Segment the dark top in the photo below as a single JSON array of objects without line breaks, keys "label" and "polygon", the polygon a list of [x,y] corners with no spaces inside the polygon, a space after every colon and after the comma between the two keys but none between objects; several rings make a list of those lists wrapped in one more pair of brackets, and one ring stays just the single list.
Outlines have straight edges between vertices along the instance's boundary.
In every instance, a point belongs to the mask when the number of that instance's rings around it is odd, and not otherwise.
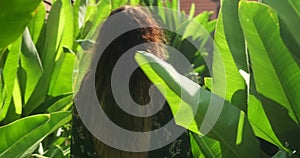
[{"label": "dark top", "polygon": [[[85,127],[79,117],[75,109],[73,114],[72,129],[71,158],[81,158],[92,157],[90,158],[96,157],[96,153],[93,149],[92,138],[90,133]],[[192,158],[189,136],[188,132],[186,131],[179,137],[174,141],[167,145],[162,148],[150,151],[149,152],[148,157],[151,158]],[[152,127],[153,129],[157,129],[169,122],[172,117],[172,115],[167,105],[165,105],[162,111],[158,113],[163,113],[163,115],[155,115],[155,119],[154,119]]]}]

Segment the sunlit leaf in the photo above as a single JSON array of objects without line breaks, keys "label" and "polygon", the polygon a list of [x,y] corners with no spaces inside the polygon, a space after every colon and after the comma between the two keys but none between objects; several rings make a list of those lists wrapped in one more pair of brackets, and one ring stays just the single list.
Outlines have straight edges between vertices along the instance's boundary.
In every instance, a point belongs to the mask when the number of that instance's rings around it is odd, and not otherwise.
[{"label": "sunlit leaf", "polygon": [[41,0],[23,1],[25,0],[1,0],[0,3],[0,8],[1,12],[0,17],[0,31],[1,29],[0,38],[0,48],[6,47],[7,46],[12,42],[18,39],[18,38],[23,32],[27,24],[29,23],[33,16],[36,12],[35,11],[39,4],[40,4]]},{"label": "sunlit leaf", "polygon": [[247,72],[248,71],[246,59],[246,53],[244,39],[237,13],[238,9],[238,4],[239,0],[223,0],[217,23],[215,34],[215,39],[216,47],[213,59],[213,63],[212,67],[213,71],[212,80],[212,87],[211,91],[218,95],[223,96],[224,94],[223,90],[219,87],[225,86],[225,99],[234,105],[235,105],[246,112],[246,106],[247,100],[246,96],[247,94],[245,81],[239,73],[239,69],[242,69]]},{"label": "sunlit leaf", "polygon": [[[262,130],[266,130],[264,135],[258,135],[263,138],[269,137],[268,140],[276,144],[280,144],[279,139],[283,145],[287,141],[290,146],[290,148],[300,150],[300,138],[299,136],[300,128],[299,124],[300,120],[300,96],[298,92],[300,88],[300,71],[299,66],[289,51],[285,46],[280,35],[279,24],[276,12],[268,6],[260,3],[250,2],[240,2],[239,14],[241,23],[247,41],[253,73],[251,91],[255,98],[261,102],[261,105],[258,103],[249,102],[249,109],[248,111],[249,119]],[[261,115],[257,115],[258,111]],[[271,129],[275,132],[273,133]]]},{"label": "sunlit leaf", "polygon": [[27,116],[29,114],[47,99],[47,95],[49,90],[54,87],[53,83],[50,87],[51,80],[53,76],[54,78],[57,74],[53,74],[56,62],[59,58],[63,52],[63,43],[67,46],[72,46],[73,42],[73,27],[67,28],[66,26],[74,25],[67,20],[73,16],[69,17],[72,13],[71,8],[71,2],[68,0],[57,0],[52,6],[51,10],[49,14],[46,26],[45,37],[46,37],[45,42],[42,49],[39,53],[43,64],[43,74],[27,103],[26,102],[24,111]]},{"label": "sunlit leaf", "polygon": [[0,127],[0,140],[1,138],[0,147],[0,157],[26,157],[30,155],[35,149],[40,142],[48,135],[58,128],[71,120],[71,112],[59,112],[57,113],[46,114],[36,115],[32,116],[21,119],[7,125]]},{"label": "sunlit leaf", "polygon": [[[213,94],[202,88],[192,81],[178,73],[173,67],[149,53],[139,52],[134,56],[137,62],[148,77],[161,92],[168,102],[175,119],[175,123],[198,134],[206,134],[206,136],[219,141],[222,149],[222,156],[227,157],[259,157],[260,153],[258,142],[244,113],[237,108],[223,99]],[[218,111],[218,109],[222,111],[219,114],[214,111]],[[212,113],[210,106],[213,106],[214,109]],[[216,123],[213,119],[217,117]],[[213,105],[209,104],[214,101]],[[188,120],[192,119],[192,121]]]},{"label": "sunlit leaf", "polygon": [[45,19],[46,17],[46,9],[44,4],[42,3],[40,3],[40,4],[36,10],[36,14],[35,14],[30,22],[27,26],[28,28],[33,42],[36,44],[40,36],[44,25],[46,21]]},{"label": "sunlit leaf", "polygon": [[22,52],[20,56],[20,68],[18,74],[20,78],[19,83],[20,81],[20,86],[22,90],[24,103],[25,105],[33,92],[43,72],[43,68],[42,63],[36,48],[28,30],[29,29],[25,29],[22,39],[22,45],[21,50]]},{"label": "sunlit leaf", "polygon": [[74,35],[74,23],[73,25],[74,20],[71,3],[64,0],[62,8],[63,26],[63,31],[61,39],[59,44],[59,48],[57,51],[54,68],[51,77],[48,94],[52,96],[56,96],[58,95],[72,92],[72,78],[75,55],[69,53],[65,53],[64,50],[65,47],[69,48],[73,48],[73,43],[76,41],[73,41]]},{"label": "sunlit leaf", "polygon": [[12,100],[13,91],[14,87],[15,79],[17,74],[17,70],[19,65],[19,59],[21,48],[21,39],[19,36],[19,39],[12,43],[8,49],[7,55],[3,68],[2,72],[3,76],[4,87],[3,87],[5,95],[4,99],[4,103],[0,108],[0,121],[4,119],[5,118],[11,102]]},{"label": "sunlit leaf", "polygon": [[279,17],[280,31],[283,40],[289,50],[297,57],[298,63],[299,65],[300,61],[300,55],[299,51],[300,47],[300,38],[298,35],[300,34],[300,30],[298,26],[300,25],[300,4],[298,0],[262,0],[262,2],[267,4],[274,9],[275,9]]}]

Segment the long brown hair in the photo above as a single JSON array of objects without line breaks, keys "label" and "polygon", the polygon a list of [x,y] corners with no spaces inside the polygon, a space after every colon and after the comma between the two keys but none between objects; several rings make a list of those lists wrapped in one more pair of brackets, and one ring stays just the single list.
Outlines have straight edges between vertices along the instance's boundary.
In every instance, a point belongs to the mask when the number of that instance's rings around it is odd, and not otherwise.
[{"label": "long brown hair", "polygon": [[[138,28],[129,31],[121,35],[115,39],[104,48],[107,43],[105,38],[110,36],[116,29],[122,29],[122,25],[117,21],[112,18],[108,18],[102,25],[98,39],[95,53],[99,53],[99,50],[104,50],[98,63],[95,78],[96,82],[95,84],[98,98],[101,105],[107,116],[116,124],[122,128],[133,131],[138,131],[142,132],[151,130],[153,117],[139,117],[133,116],[123,111],[117,104],[112,94],[111,79],[112,72],[115,65],[119,58],[127,51],[131,48],[139,44],[148,43],[149,46],[139,47],[139,50],[151,53],[162,59],[166,58],[165,50],[162,45],[152,44],[152,42],[164,44],[166,42],[164,33],[157,23],[146,10],[140,7],[128,6],[124,6],[113,11],[110,16],[111,17],[116,14],[121,14],[127,23],[139,26]],[[132,99],[137,103],[141,105],[147,104],[150,100],[148,92],[151,83],[142,71],[142,70],[138,68],[132,74],[129,83],[129,89]],[[97,156],[104,157],[147,157],[147,153],[137,153],[121,151],[110,147],[94,139],[94,148],[96,149]],[[135,53],[135,49],[128,53]]]}]

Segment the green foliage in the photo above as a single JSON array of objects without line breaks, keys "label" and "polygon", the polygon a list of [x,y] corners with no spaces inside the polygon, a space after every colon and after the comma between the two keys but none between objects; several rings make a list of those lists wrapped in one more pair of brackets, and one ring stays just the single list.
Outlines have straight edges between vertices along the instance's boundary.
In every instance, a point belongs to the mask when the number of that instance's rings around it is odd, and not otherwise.
[{"label": "green foliage", "polygon": [[[184,21],[176,14],[167,14],[164,9],[155,10],[152,6],[165,7],[177,12],[179,6],[178,1],[144,0],[120,0],[116,1],[106,0],[76,0],[74,4],[67,0],[54,0],[49,14],[45,9],[44,4],[39,0],[30,1],[14,0],[1,0],[0,5],[0,139],[0,157],[70,157],[70,123],[74,89],[78,88],[80,81],[83,77],[88,64],[99,27],[103,21],[113,9],[125,4],[150,6],[162,25],[174,30],[165,30],[169,41],[168,45],[174,47],[186,57],[193,66],[194,71],[187,74],[188,78],[183,76],[168,64],[147,53],[141,52],[136,54],[136,59],[145,73],[161,92],[169,103],[177,124],[189,130],[192,150],[195,157],[270,157],[260,149],[258,137],[280,148],[273,158],[300,157],[300,98],[297,92],[300,88],[299,54],[300,44],[299,30],[300,12],[300,5],[298,1],[288,0],[262,0],[262,2],[251,2],[235,0],[222,0],[218,19],[210,20],[212,12],[204,12],[196,16],[194,4]],[[215,50],[207,50],[205,46],[209,37],[198,28],[193,22],[201,24],[208,33],[214,33]],[[225,105],[215,104],[219,110],[211,109],[210,101],[216,101]],[[206,115],[213,111],[220,114],[217,118],[211,118]],[[197,42],[197,49],[190,43],[189,38]],[[212,65],[207,64],[204,59],[211,59]],[[208,70],[209,65],[212,69],[211,77]],[[197,84],[189,78],[197,78]],[[182,31],[182,35],[175,33]]]},{"label": "green foliage", "polygon": [[[279,25],[277,15],[273,9],[265,5],[258,5],[255,3],[248,3],[242,2],[240,5],[240,19],[247,42],[253,71],[251,78],[250,93],[251,97],[248,108],[249,114],[254,123],[259,122],[261,129],[269,122],[273,127],[273,132],[276,133],[276,137],[268,138],[272,141],[280,140],[280,142],[276,142],[276,144],[284,144],[286,140],[291,148],[298,151],[300,146],[298,133],[300,132],[299,121],[300,110],[299,107],[299,97],[296,92],[300,86],[298,82],[300,78],[299,66],[284,44],[280,36]],[[256,112],[259,109],[266,114],[259,117],[267,115],[268,120],[258,121],[259,118]],[[281,119],[285,118],[285,122],[283,125],[277,116],[280,115]],[[243,10],[248,10],[249,8],[253,11],[249,13],[243,12]],[[274,107],[270,110],[266,105]],[[270,130],[268,133],[264,133],[263,137],[267,134],[271,134]],[[251,104],[253,100],[254,105]],[[281,127],[279,129],[276,125]]]},{"label": "green foliage", "polygon": [[0,3],[1,8],[0,21],[0,28],[1,32],[0,39],[0,48],[7,47],[9,44],[18,39],[25,28],[37,11],[36,9],[39,4],[40,4],[41,0],[26,1],[20,0],[13,1],[9,0],[1,0]]},{"label": "green foliage", "polygon": [[[50,12],[46,13],[45,5],[39,1],[33,1],[29,3],[24,1],[0,1],[0,7],[1,13],[0,19],[1,23],[0,28],[1,32],[0,39],[0,104],[0,134],[2,138],[0,143],[1,151],[0,157],[30,157],[28,156],[41,157],[45,156],[54,157],[70,157],[70,130],[71,110],[73,105],[73,73],[76,60],[76,55],[80,56],[84,52],[91,51],[86,46],[87,41],[93,43],[97,29],[106,16],[111,12],[112,4],[108,1],[103,0],[98,3],[94,1],[77,0],[74,5],[68,0],[55,0],[52,5]],[[115,8],[122,4],[114,4]],[[75,81],[77,76],[74,76]]]},{"label": "green foliage", "polygon": [[[286,46],[292,53],[294,55],[299,59],[300,55],[299,53],[300,45],[300,38],[298,35],[300,32],[298,28],[299,24],[300,24],[299,20],[295,20],[300,18],[300,6],[299,1],[288,0],[286,1],[280,1],[262,0],[263,3],[265,3],[270,6],[276,10],[278,15],[280,26],[280,31],[282,39],[284,42]],[[298,59],[298,64],[300,62],[299,61]]]},{"label": "green foliage", "polygon": [[[0,37],[0,113],[0,133],[5,141],[0,141],[1,151],[0,157],[27,157],[31,156],[38,157],[70,157],[70,114],[73,104],[73,90],[77,83],[82,79],[84,70],[89,65],[84,63],[91,53],[99,26],[112,10],[126,4],[137,5],[140,0],[120,1],[101,0],[98,2],[91,0],[76,0],[73,5],[70,0],[59,0],[53,1],[50,12],[47,14],[44,4],[39,0],[30,2],[16,1],[5,1],[0,1],[0,19],[1,23],[0,28],[1,32]],[[81,74],[75,73],[81,69]],[[18,132],[19,129],[25,130]],[[63,133],[58,135],[55,133]]]},{"label": "green foliage", "polygon": [[[211,92],[197,86],[188,79],[179,74],[173,67],[149,54],[140,52],[136,54],[136,59],[142,69],[165,97],[170,105],[177,124],[190,130],[192,150],[195,157],[270,157],[259,148],[258,137],[278,147],[278,153],[272,157],[299,157],[300,137],[299,138],[300,128],[299,121],[300,97],[296,91],[300,89],[299,76],[299,48],[296,24],[299,20],[299,3],[292,1],[286,1],[282,0],[274,1],[263,0],[263,3],[234,0],[223,0],[220,12],[217,21],[214,41],[216,48],[213,55],[212,76],[205,79],[205,87],[209,88]],[[201,129],[204,114],[210,114],[208,108],[211,100],[219,100],[214,98],[225,99],[224,105],[216,123],[212,125],[212,130],[203,137]],[[199,105],[194,118],[195,100],[199,96]],[[199,91],[199,95],[188,95],[184,92],[192,91]],[[193,118],[189,123],[185,120]],[[220,105],[214,105],[216,109]]]},{"label": "green foliage", "polygon": [[[136,60],[148,77],[157,87],[167,100],[174,115],[176,124],[182,126],[199,135],[195,135],[196,142],[200,144],[200,139],[205,135],[219,141],[219,153],[222,148],[222,156],[227,157],[259,157],[260,152],[258,142],[255,137],[250,125],[244,113],[230,103],[226,102],[222,106],[223,99],[207,91],[189,79],[177,73],[172,66],[168,64],[151,54],[143,52],[136,54]],[[214,123],[214,119],[207,115],[206,112],[210,115],[215,113],[209,113],[210,109],[209,109],[211,101],[218,104],[213,105],[216,111],[220,110],[219,118]],[[213,127],[211,130],[208,128]],[[216,141],[212,143],[218,143]]]},{"label": "green foliage", "polygon": [[0,127],[1,134],[0,137],[2,141],[0,148],[0,157],[26,157],[30,155],[44,138],[55,130],[59,127],[65,124],[70,121],[71,117],[70,112],[57,112],[55,113],[47,114],[43,114],[31,116],[18,120],[10,124]]},{"label": "green foliage", "polygon": [[[179,11],[179,5],[177,1],[162,1],[158,0],[149,1],[144,1],[146,5],[150,5],[150,11],[154,16],[163,28],[168,28],[164,30],[167,37],[168,45],[176,49],[180,52],[184,52],[183,54],[186,58],[192,65],[196,71],[189,72],[190,76],[194,78],[200,85],[204,85],[204,77],[209,76],[209,65],[206,64],[205,59],[210,60],[212,54],[212,50],[209,50],[206,46],[211,38],[210,33],[214,32],[216,21],[215,19],[211,20],[212,12],[205,11],[197,15],[194,15],[195,10],[195,6],[193,3],[187,16],[183,11]],[[169,53],[170,59],[172,58],[173,54]],[[195,41],[192,43],[189,41]],[[201,28],[198,27],[201,26]]]}]

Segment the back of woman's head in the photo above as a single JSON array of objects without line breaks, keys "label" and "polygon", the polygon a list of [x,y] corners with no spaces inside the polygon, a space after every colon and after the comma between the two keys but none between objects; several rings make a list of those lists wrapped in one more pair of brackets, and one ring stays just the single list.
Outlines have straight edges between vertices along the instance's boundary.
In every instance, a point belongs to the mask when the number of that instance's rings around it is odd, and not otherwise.
[{"label": "back of woman's head", "polygon": [[[101,53],[100,59],[98,62],[95,79],[96,81],[96,85],[97,95],[100,103],[107,115],[113,122],[125,129],[137,131],[146,131],[151,130],[151,119],[132,116],[123,111],[116,103],[115,99],[112,93],[112,88],[111,83],[113,70],[121,56],[125,54],[131,57],[127,62],[136,64],[134,60],[134,54],[138,51],[146,51],[153,54],[162,59],[165,59],[165,51],[163,45],[165,42],[165,37],[163,31],[155,20],[145,8],[129,6],[124,6],[113,11],[101,27],[98,39],[95,53]],[[132,98],[137,104],[142,105],[149,103],[150,99],[148,92],[151,83],[141,70],[138,68],[131,74],[129,85],[124,85],[129,88],[130,94]],[[122,82],[123,78],[117,78]]]},{"label": "back of woman's head", "polygon": [[[151,15],[147,9],[143,7],[131,6],[124,6],[113,11],[101,27],[99,38],[98,37],[99,44],[98,48],[103,49],[109,49],[115,53],[110,55],[124,54],[126,50],[132,47],[142,43],[156,42],[157,43],[165,43],[165,37],[163,31],[155,20]],[[162,48],[158,46],[152,45],[151,48],[145,48],[145,49],[159,57],[164,59],[164,54]],[[112,46],[107,48],[107,45]],[[114,38],[111,37],[114,36]]]},{"label": "back of woman's head", "polygon": [[[127,54],[130,58],[126,61],[128,64],[132,63],[136,64],[134,60],[134,54],[138,51],[146,51],[153,54],[162,59],[165,59],[165,51],[163,45],[165,42],[165,37],[163,31],[151,16],[148,11],[140,7],[125,6],[113,11],[101,27],[99,36],[97,40],[95,54],[100,57],[97,66],[95,78],[95,84],[98,98],[103,110],[104,110],[109,119],[122,128],[133,131],[150,131],[152,127],[152,117],[139,117],[133,116],[123,111],[116,102],[115,98],[112,93],[112,74],[113,70],[121,56]],[[129,85],[124,86],[129,88],[131,98],[139,105],[144,105],[149,103],[150,99],[148,92],[151,83],[139,67],[130,75]],[[121,151],[111,148],[96,140],[94,140],[94,146],[99,151],[98,156],[107,157],[127,157],[147,157],[147,153],[133,153]],[[125,84],[127,82],[122,82],[123,78],[119,77],[117,80]],[[123,74],[126,68],[125,64],[124,69]],[[125,105],[129,107],[134,105]]]}]

